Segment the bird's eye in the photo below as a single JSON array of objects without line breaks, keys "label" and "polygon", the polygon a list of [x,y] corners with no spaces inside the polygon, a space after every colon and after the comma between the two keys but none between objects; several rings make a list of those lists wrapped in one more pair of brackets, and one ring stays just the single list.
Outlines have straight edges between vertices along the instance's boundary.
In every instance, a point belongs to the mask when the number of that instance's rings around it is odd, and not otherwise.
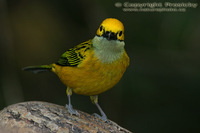
[{"label": "bird's eye", "polygon": [[119,34],[120,37],[122,35],[122,31],[120,31]]},{"label": "bird's eye", "polygon": [[103,29],[103,26],[100,26],[100,31],[104,30]]}]

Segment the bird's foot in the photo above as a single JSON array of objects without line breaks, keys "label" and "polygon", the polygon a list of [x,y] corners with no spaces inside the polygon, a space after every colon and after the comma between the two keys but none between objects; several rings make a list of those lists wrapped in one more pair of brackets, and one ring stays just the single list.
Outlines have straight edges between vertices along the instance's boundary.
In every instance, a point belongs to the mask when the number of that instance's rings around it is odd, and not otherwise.
[{"label": "bird's foot", "polygon": [[66,108],[67,108],[69,113],[72,115],[75,114],[73,115],[80,116],[80,114],[74,109],[73,109],[72,105],[70,105],[66,104]]},{"label": "bird's foot", "polygon": [[109,122],[106,115],[100,116],[99,114],[95,113],[93,115],[98,118],[105,122]]}]

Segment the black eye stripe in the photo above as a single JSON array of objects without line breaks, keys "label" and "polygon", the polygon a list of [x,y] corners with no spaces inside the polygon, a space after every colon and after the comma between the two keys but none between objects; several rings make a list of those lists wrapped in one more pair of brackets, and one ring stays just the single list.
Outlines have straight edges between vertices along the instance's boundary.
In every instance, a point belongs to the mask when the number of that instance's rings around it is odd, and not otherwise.
[{"label": "black eye stripe", "polygon": [[122,31],[120,31],[119,34],[120,37],[122,35]]},{"label": "black eye stripe", "polygon": [[103,26],[100,26],[100,31],[104,30],[103,29]]}]

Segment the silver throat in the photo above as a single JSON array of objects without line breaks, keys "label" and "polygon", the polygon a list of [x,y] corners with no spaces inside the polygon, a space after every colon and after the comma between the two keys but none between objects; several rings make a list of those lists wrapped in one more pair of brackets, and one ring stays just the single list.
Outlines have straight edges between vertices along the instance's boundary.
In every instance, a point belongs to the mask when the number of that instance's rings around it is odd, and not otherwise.
[{"label": "silver throat", "polygon": [[107,40],[107,39],[103,37],[95,36],[92,41],[93,47],[94,45],[94,50],[96,56],[98,56],[96,57],[102,61],[100,62],[107,63],[111,63],[115,61],[121,57],[123,53],[125,44],[124,41],[114,40]]}]

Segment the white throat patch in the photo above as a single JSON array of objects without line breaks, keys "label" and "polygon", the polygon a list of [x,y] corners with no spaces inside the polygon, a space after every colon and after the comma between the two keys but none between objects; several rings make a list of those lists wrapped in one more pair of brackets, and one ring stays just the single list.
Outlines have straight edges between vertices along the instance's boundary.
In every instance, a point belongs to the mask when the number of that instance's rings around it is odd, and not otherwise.
[{"label": "white throat patch", "polygon": [[111,62],[115,61],[120,58],[124,50],[124,45],[125,45],[124,41],[114,40],[107,40],[106,38],[95,36],[92,41],[92,43],[94,47],[94,51],[96,56],[104,63],[113,63]]}]

